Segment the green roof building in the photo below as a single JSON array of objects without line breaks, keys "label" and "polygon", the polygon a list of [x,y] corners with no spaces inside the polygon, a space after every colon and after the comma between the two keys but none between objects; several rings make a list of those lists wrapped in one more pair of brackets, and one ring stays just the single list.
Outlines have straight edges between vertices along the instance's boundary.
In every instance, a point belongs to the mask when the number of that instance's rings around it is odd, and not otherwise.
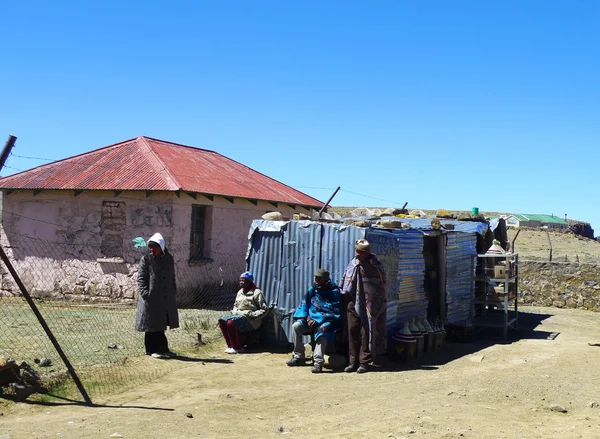
[{"label": "green roof building", "polygon": [[562,218],[553,215],[537,214],[512,214],[504,216],[507,226],[518,227],[548,228],[554,229],[565,230],[569,227],[567,222]]}]

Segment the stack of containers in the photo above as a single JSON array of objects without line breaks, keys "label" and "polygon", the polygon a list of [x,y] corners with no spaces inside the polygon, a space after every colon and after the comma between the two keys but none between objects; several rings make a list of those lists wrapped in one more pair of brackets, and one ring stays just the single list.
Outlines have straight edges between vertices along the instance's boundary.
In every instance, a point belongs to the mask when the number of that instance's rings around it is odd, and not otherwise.
[{"label": "stack of containers", "polygon": [[421,324],[424,328],[426,332],[425,339],[425,352],[428,353],[435,351],[435,334],[433,329],[429,323],[426,318],[421,318]]},{"label": "stack of containers", "polygon": [[422,232],[415,230],[398,230],[394,231],[399,237],[401,251],[399,265],[400,281],[398,291],[398,300],[396,316],[396,327],[400,327],[406,322],[415,317],[425,317],[427,312],[427,307],[428,301],[424,291],[423,284],[425,273],[425,265],[423,257],[423,245],[424,241]]},{"label": "stack of containers", "polygon": [[412,318],[409,322],[408,326],[411,333],[414,337],[416,341],[416,352],[415,356],[417,359],[422,357],[424,352],[424,335],[422,331],[418,327],[415,323],[416,318]]},{"label": "stack of containers", "polygon": [[416,353],[416,340],[409,329],[408,320],[401,328],[396,331],[392,337],[393,347],[390,351],[392,358],[402,361],[406,361],[415,357]]}]

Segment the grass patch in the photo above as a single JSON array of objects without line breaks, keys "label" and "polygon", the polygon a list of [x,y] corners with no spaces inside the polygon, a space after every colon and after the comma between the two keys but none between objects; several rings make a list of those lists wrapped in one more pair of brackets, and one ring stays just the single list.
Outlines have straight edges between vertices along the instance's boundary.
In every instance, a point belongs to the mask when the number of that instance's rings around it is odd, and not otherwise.
[{"label": "grass patch", "polygon": [[[134,331],[136,309],[132,306],[83,305],[60,302],[41,302],[37,305],[47,324],[80,378],[86,390],[91,397],[108,394],[136,386],[170,372],[175,367],[181,367],[181,362],[158,361],[145,356],[144,334]],[[33,312],[22,298],[0,298],[0,355],[13,358],[19,363],[25,361],[39,372],[44,385],[51,389],[53,394],[65,397],[77,397],[78,392],[63,363]],[[203,341],[209,343],[222,338],[217,324],[218,318],[228,313],[220,311],[184,309],[179,311],[180,328],[166,331],[171,349],[177,352],[196,350],[197,333],[201,333]],[[39,367],[34,360],[43,357],[52,359],[52,367]],[[50,398],[43,394],[40,398]]]}]

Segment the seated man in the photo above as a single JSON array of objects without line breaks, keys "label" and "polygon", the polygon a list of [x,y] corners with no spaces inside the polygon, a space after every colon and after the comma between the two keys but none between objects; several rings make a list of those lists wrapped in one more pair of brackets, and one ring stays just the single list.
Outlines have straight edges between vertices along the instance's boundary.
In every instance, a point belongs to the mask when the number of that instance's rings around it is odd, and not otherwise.
[{"label": "seated man", "polygon": [[287,363],[288,366],[297,366],[305,364],[305,349],[302,339],[302,335],[314,334],[315,343],[312,373],[322,373],[325,352],[328,342],[333,342],[336,331],[342,328],[340,293],[338,286],[331,282],[329,272],[324,269],[318,269],[314,277],[314,285],[309,288],[305,296],[293,316],[296,321],[293,325],[295,337],[293,356]]}]

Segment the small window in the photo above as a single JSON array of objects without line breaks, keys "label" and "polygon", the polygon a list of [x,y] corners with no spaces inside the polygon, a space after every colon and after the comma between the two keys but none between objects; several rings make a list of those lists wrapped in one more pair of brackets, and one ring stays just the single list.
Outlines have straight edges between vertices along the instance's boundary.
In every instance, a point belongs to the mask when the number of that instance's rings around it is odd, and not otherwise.
[{"label": "small window", "polygon": [[125,203],[121,202],[107,201],[102,202],[100,231],[101,239],[100,250],[103,257],[108,258],[123,258],[123,236],[126,223]]},{"label": "small window", "polygon": [[192,212],[190,232],[190,262],[202,261],[210,258],[208,244],[210,236],[210,217],[211,209],[209,206],[199,205],[192,205]]}]

